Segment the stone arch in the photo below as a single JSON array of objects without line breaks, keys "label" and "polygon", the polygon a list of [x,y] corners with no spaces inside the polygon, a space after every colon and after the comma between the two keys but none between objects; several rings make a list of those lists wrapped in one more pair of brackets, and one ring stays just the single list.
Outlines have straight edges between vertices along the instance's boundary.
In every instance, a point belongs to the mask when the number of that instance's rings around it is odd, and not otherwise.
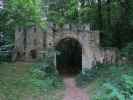
[{"label": "stone arch", "polygon": [[59,73],[65,75],[76,75],[82,71],[82,46],[81,44],[77,39],[69,37],[65,37],[67,38],[64,38],[59,41],[58,42],[56,45],[56,50],[60,52],[56,54],[56,67]]},{"label": "stone arch", "polygon": [[54,43],[55,47],[59,44],[59,42],[66,39],[70,39],[74,40],[78,42],[83,49],[83,45],[79,38],[72,36],[65,36],[60,38],[54,41],[56,42]]},{"label": "stone arch", "polygon": [[[60,41],[65,38],[72,38],[76,40],[81,44],[82,48],[82,68],[85,69],[91,69],[89,68],[93,67],[93,63],[95,59],[95,55],[98,51],[100,52],[98,48],[99,48],[99,42],[100,44],[99,36],[99,32],[97,31],[92,31],[88,29],[91,29],[87,26],[89,25],[80,25],[82,26],[76,25],[72,25],[70,29],[69,25],[65,25],[61,28],[57,26],[50,24],[44,36],[44,30],[39,29],[41,28],[36,28],[35,30],[34,26],[30,28],[27,29],[27,45],[25,49],[24,48],[23,42],[24,40],[24,30],[18,27],[18,29],[16,29],[15,36],[15,43],[16,53],[17,51],[23,54],[20,58],[19,56],[20,59],[24,59],[24,61],[29,61],[33,60],[34,61],[30,55],[29,56],[30,50],[35,49],[37,50],[37,58],[35,60],[39,58],[39,59],[42,58],[44,51],[43,53],[41,52],[48,48],[55,48],[55,47],[58,43]],[[54,60],[55,66],[56,64],[56,56]],[[34,52],[30,53],[33,54],[34,54]],[[54,27],[54,31],[53,29]]]},{"label": "stone arch", "polygon": [[[54,37],[54,46],[56,46],[60,41],[64,39],[69,38],[73,39],[79,42],[82,47],[83,47],[84,44],[81,37],[80,36],[78,32],[77,34],[74,32],[63,32],[65,33],[61,32],[63,33],[58,33],[56,34],[57,36]],[[58,35],[60,34],[61,34],[63,35]]]},{"label": "stone arch", "polygon": [[[72,38],[76,40],[81,44],[82,48],[82,70],[83,68],[82,72],[83,71],[85,70],[83,69],[90,68],[92,67],[93,55],[93,51],[95,50],[92,50],[91,45],[92,42],[90,40],[90,34],[93,34],[85,31],[85,32],[68,31],[58,31],[52,34],[49,33],[47,36],[48,37],[47,40],[47,47],[50,48],[48,47],[53,47],[55,48],[58,43],[63,39],[68,38]],[[55,58],[54,62],[56,66],[56,56],[55,54]],[[49,45],[50,42],[52,45]]]}]

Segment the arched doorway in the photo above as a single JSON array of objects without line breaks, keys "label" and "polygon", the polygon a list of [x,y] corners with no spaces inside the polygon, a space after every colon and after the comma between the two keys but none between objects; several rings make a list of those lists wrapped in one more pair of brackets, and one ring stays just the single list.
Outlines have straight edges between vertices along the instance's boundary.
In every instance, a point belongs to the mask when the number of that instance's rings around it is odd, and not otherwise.
[{"label": "arched doorway", "polygon": [[56,66],[58,71],[61,75],[70,76],[77,75],[82,69],[82,48],[80,44],[76,39],[70,38],[67,38],[63,39],[57,44],[56,49],[58,52],[56,56]]}]

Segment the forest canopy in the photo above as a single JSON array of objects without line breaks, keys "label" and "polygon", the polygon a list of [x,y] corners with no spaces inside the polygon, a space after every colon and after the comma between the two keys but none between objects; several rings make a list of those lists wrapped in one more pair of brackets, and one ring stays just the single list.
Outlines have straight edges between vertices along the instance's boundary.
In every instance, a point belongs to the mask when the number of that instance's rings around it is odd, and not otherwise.
[{"label": "forest canopy", "polygon": [[121,48],[127,45],[127,43],[132,41],[133,35],[132,36],[133,27],[132,29],[133,23],[133,14],[132,9],[133,11],[133,1],[131,0],[56,0],[52,1],[50,0],[50,1],[46,3],[49,7],[48,14],[48,20],[57,23],[75,23],[77,24],[88,23],[94,26],[96,28],[93,28],[101,31],[101,42],[102,46],[113,46]]},{"label": "forest canopy", "polygon": [[9,33],[14,33],[16,25],[18,27],[28,27],[34,25],[43,26],[47,25],[45,20],[47,20],[47,22],[51,22],[62,25],[66,23],[73,24],[89,24],[91,25],[93,30],[99,30],[101,33],[101,46],[105,46],[106,47],[111,46],[121,48],[125,47],[129,42],[132,42],[133,34],[132,35],[133,29],[133,11],[132,13],[133,7],[133,1],[131,0],[7,0],[5,3],[4,9],[0,10],[0,32]]}]

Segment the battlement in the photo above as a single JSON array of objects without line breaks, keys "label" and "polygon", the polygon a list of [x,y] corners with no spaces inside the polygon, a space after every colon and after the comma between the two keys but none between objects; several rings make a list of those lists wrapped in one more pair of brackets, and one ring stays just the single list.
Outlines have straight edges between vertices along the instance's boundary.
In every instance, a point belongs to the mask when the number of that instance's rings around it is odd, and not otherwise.
[{"label": "battlement", "polygon": [[[83,25],[75,24],[67,24],[61,25],[49,23],[47,29],[43,30],[35,26],[30,27],[26,29],[20,28],[17,29],[15,35],[15,48],[16,54],[14,58],[19,59],[25,61],[34,61],[41,58],[44,55],[40,54],[40,52],[45,50],[48,48],[56,48],[59,43],[63,40],[69,40],[69,39],[77,41],[81,46],[82,50],[82,68],[91,68],[93,65],[94,57],[94,53],[98,51],[98,48],[100,44],[100,38],[99,31],[93,30],[91,24],[81,24]],[[55,57],[55,63],[56,61],[56,55]],[[56,66],[56,63],[55,64]]]},{"label": "battlement", "polygon": [[48,26],[50,30],[51,29],[54,29],[56,31],[62,31],[63,30],[68,31],[81,32],[89,32],[96,31],[95,28],[95,26],[91,24],[81,24],[83,25],[79,24],[81,25],[77,24],[68,24],[60,25],[51,23],[50,22]]}]

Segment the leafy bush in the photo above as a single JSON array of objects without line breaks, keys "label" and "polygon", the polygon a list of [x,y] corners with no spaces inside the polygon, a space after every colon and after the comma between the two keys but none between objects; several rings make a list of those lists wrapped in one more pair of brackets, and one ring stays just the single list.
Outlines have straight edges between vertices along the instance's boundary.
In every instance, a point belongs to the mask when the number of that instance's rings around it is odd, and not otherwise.
[{"label": "leafy bush", "polygon": [[50,89],[59,88],[57,87],[62,87],[63,85],[61,79],[58,74],[54,65],[54,61],[53,63],[54,59],[55,51],[54,49],[49,49],[45,51],[44,59],[41,60],[40,63],[36,64],[34,64],[31,72],[32,74],[32,81],[33,85],[34,85],[40,88],[45,90],[46,91]]},{"label": "leafy bush", "polygon": [[105,64],[103,64],[97,63],[97,65],[90,69],[85,69],[81,72],[83,73],[81,73],[76,77],[77,85],[82,86],[80,87],[88,85],[88,83],[98,78],[99,80],[101,77],[101,80],[107,80],[106,77],[108,77],[110,74],[110,78],[111,78],[117,74],[118,74],[119,77],[120,73],[117,72],[119,72],[115,65]]},{"label": "leafy bush", "polygon": [[8,45],[4,45],[0,47],[0,62],[7,61],[11,61],[12,56],[13,46],[12,44]]},{"label": "leafy bush", "polygon": [[120,87],[123,92],[123,93],[126,97],[127,98],[132,98],[133,96],[133,76],[125,75],[122,76],[120,82],[121,80],[120,84],[121,83],[120,85],[122,86]]},{"label": "leafy bush", "polygon": [[84,69],[83,72],[82,72],[76,77],[77,85],[81,87],[86,87],[84,86],[88,85],[88,83],[95,79],[97,75],[97,67],[93,67],[92,69]]},{"label": "leafy bush", "polygon": [[51,75],[55,74],[54,75],[56,74],[57,76],[57,72],[56,67],[54,63],[54,61],[55,53],[56,53],[55,49],[51,48],[48,48],[48,49],[44,51],[43,58],[41,61],[39,67],[40,65],[41,70],[47,73],[49,75],[47,76]]},{"label": "leafy bush", "polygon": [[96,94],[92,95],[92,100],[133,100],[133,77],[133,69],[132,64],[125,64],[121,65],[117,64],[97,64],[96,66],[89,70],[85,70],[84,73],[82,73],[77,77],[78,85],[83,86],[87,85],[94,80],[96,80],[97,89],[95,89],[95,93]]},{"label": "leafy bush", "polygon": [[109,83],[104,83],[100,90],[100,92],[99,90],[95,96],[94,96],[93,100],[125,100],[124,97],[125,99],[124,95],[122,95],[116,87]]},{"label": "leafy bush", "polygon": [[97,90],[96,95],[94,95],[92,100],[133,100],[133,78],[132,74],[133,76],[133,71],[128,74],[124,74],[119,76],[119,74],[114,74],[112,78],[112,74],[111,77],[108,81],[109,82],[103,82],[103,83],[102,87],[98,88],[98,92]]},{"label": "leafy bush", "polygon": [[126,57],[130,59],[131,60],[133,60],[133,42],[129,42],[131,43],[127,43],[129,44],[124,48],[121,50],[121,54]]}]

